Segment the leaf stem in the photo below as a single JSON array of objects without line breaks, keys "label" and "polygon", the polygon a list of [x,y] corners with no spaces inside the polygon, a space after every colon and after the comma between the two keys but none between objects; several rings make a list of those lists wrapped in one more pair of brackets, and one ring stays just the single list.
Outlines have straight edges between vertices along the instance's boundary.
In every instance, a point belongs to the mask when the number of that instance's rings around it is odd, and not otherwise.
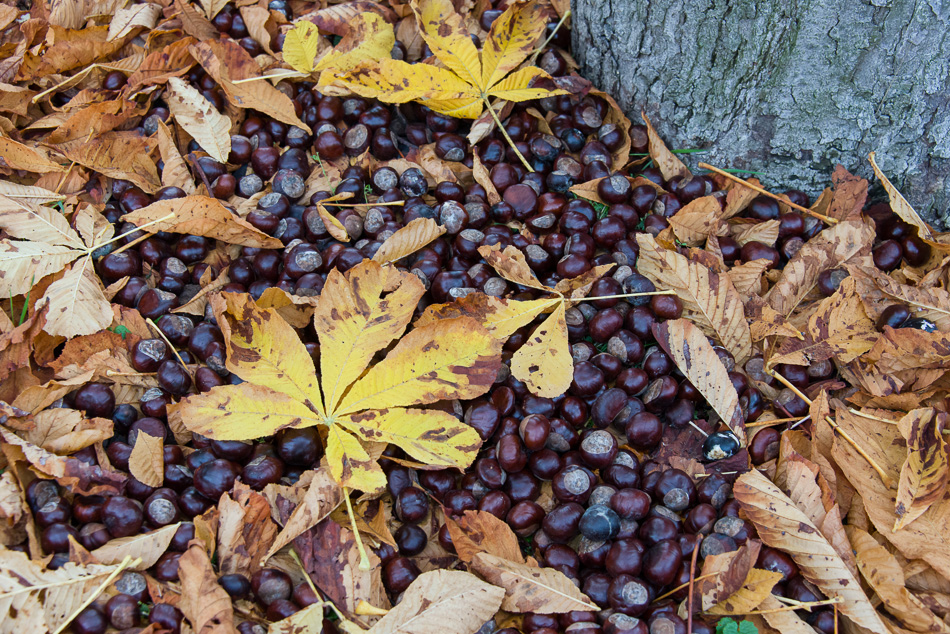
[{"label": "leaf stem", "polygon": [[811,607],[817,607],[827,605],[834,605],[842,602],[841,598],[834,598],[825,600],[803,603],[799,603],[796,605],[788,605],[778,608],[766,610],[753,611],[732,615],[735,616],[762,615],[790,611],[794,611],[800,609],[810,610]]},{"label": "leaf stem", "polygon": [[532,55],[529,61],[530,64],[534,65],[538,56],[550,43],[568,18],[571,17],[572,12],[569,8],[560,19],[550,34],[540,46],[535,51]]},{"label": "leaf stem", "polygon": [[603,299],[625,298],[658,295],[675,295],[677,291],[671,290],[661,290],[663,291],[658,291],[634,293],[602,296],[592,296],[576,299],[568,299],[568,301],[576,302],[593,301]]},{"label": "leaf stem", "polygon": [[184,362],[177,349],[170,341],[162,330],[150,319],[145,319],[146,323],[155,330],[170,348],[179,362],[192,380],[194,382],[195,378],[194,374]]},{"label": "leaf stem", "polygon": [[348,488],[343,487],[343,495],[350,520],[357,548],[360,554],[360,562],[359,566],[360,570],[367,571],[371,569],[370,562],[357,527],[354,513],[351,502]]},{"label": "leaf stem", "polygon": [[706,163],[700,162],[697,167],[714,172],[761,194],[772,198],[791,207],[816,218],[830,225],[834,225],[839,222],[837,219],[829,217],[797,204],[785,199],[762,188],[752,184],[721,169],[712,166]]},{"label": "leaf stem", "polygon": [[[876,472],[884,484],[889,488],[893,484],[891,479],[887,474],[857,442],[833,420],[829,416],[825,416],[825,421],[831,426],[833,430],[854,448],[861,457],[865,459],[868,463]],[[768,373],[788,388],[806,403],[810,407],[812,404],[812,400],[784,377],[773,370],[768,370]]]},{"label": "leaf stem", "polygon": [[133,560],[131,556],[127,555],[118,566],[89,596],[74,612],[63,621],[53,634],[59,634],[65,630],[71,622],[99,596],[126,567],[138,565],[142,561],[139,557]]},{"label": "leaf stem", "polygon": [[90,254],[99,249],[145,228],[152,225],[175,217],[175,213],[171,212],[165,216],[148,222],[111,239],[101,244],[95,245],[95,244],[91,247],[85,248],[86,253]]},{"label": "leaf stem", "polygon": [[521,153],[509,135],[493,108],[487,97],[483,96],[483,102],[492,116],[498,127],[511,147],[527,170],[531,173],[535,171]]}]

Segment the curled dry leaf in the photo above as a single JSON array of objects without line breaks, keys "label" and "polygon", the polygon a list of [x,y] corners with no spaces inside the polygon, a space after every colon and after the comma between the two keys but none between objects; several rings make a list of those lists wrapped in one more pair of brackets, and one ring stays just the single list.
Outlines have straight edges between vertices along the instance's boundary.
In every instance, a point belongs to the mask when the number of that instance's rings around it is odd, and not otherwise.
[{"label": "curled dry leaf", "polygon": [[163,187],[174,186],[179,187],[188,194],[193,194],[196,189],[195,183],[187,166],[178,149],[166,124],[162,121],[158,121],[157,136],[159,149],[164,165],[161,176]]},{"label": "curled dry leaf", "polygon": [[134,570],[145,570],[153,566],[166,551],[181,522],[156,529],[144,534],[114,539],[90,553],[103,565],[119,564],[126,556],[142,559],[139,564],[130,568]]},{"label": "curled dry leaf", "polygon": [[[268,634],[322,634],[325,604],[318,601],[284,619],[270,623],[267,630]],[[351,630],[343,630],[349,632]]]},{"label": "curled dry leaf", "polygon": [[506,522],[485,511],[468,511],[457,519],[445,518],[459,559],[464,562],[470,562],[478,552],[485,552],[513,562],[524,563],[524,558],[521,552],[517,537]]},{"label": "curled dry leaf", "polygon": [[932,408],[922,408],[910,411],[897,423],[898,427],[907,444],[908,456],[901,469],[897,495],[895,531],[899,530],[919,517],[935,502],[944,497],[950,472],[948,465],[947,447],[941,431],[946,429],[947,412],[939,412]]},{"label": "curled dry leaf", "polygon": [[129,472],[135,478],[150,487],[161,487],[164,480],[163,440],[148,433],[138,433],[128,461]]},{"label": "curled dry leaf", "polygon": [[868,220],[858,220],[844,221],[824,230],[816,237],[808,241],[788,263],[784,269],[781,276],[765,298],[778,313],[789,316],[816,284],[819,276],[823,271],[835,268],[855,256],[869,251],[875,235],[873,227]]},{"label": "curled dry leaf", "polygon": [[445,233],[445,228],[429,218],[417,218],[399,229],[383,242],[372,259],[381,264],[395,262],[421,249]]},{"label": "curled dry leaf", "polygon": [[761,543],[757,540],[749,540],[735,551],[709,556],[704,559],[701,574],[697,576],[703,579],[696,581],[696,586],[701,598],[701,609],[705,611],[722,602],[740,590],[751,572],[761,549]]},{"label": "curled dry leaf", "polygon": [[734,486],[734,495],[750,522],[754,524],[761,539],[768,545],[788,553],[798,565],[803,577],[818,587],[827,597],[840,598],[839,611],[860,626],[876,634],[890,634],[888,629],[864,593],[859,582],[818,529],[793,501],[767,478],[755,469],[739,477]]},{"label": "curled dry leaf", "polygon": [[721,220],[723,211],[718,199],[712,196],[703,196],[690,202],[669,219],[670,226],[678,240],[691,247],[701,245],[709,235],[717,233]]},{"label": "curled dry leaf", "polygon": [[88,598],[118,566],[93,564],[82,566],[72,563],[67,563],[55,570],[46,569],[23,553],[2,548],[0,552],[0,634],[15,634],[25,632],[54,632],[83,605]]},{"label": "curled dry leaf", "polygon": [[723,421],[736,435],[744,446],[746,441],[745,418],[739,406],[739,396],[729,378],[728,371],[700,329],[687,319],[677,319],[654,324],[653,331],[656,340],[680,370],[702,395]]},{"label": "curled dry leaf", "polygon": [[86,419],[80,411],[62,408],[44,410],[36,413],[32,418],[33,425],[25,434],[26,440],[53,453],[67,455],[112,437],[113,433],[112,421],[102,418]]},{"label": "curled dry leaf", "polygon": [[950,292],[940,287],[923,288],[900,283],[874,267],[855,264],[846,266],[849,272],[856,279],[859,295],[863,298],[870,317],[875,320],[884,308],[892,303],[889,298],[897,299],[909,305],[915,317],[922,317],[932,320],[942,332],[950,332]]},{"label": "curled dry leaf", "polygon": [[230,595],[217,583],[217,576],[200,541],[192,541],[187,550],[179,559],[179,575],[181,586],[181,600],[179,608],[191,625],[195,634],[230,634],[235,631],[233,608]]},{"label": "curled dry leaf", "polygon": [[344,493],[341,487],[335,482],[327,469],[321,468],[314,471],[312,480],[306,493],[301,501],[276,537],[268,552],[264,556],[265,560],[272,556],[279,550],[301,534],[317,524],[324,519],[342,502]]},{"label": "curled dry leaf", "polygon": [[845,529],[855,553],[858,567],[862,575],[883,603],[885,608],[908,628],[915,632],[950,632],[950,626],[936,616],[912,593],[905,586],[905,575],[898,560],[874,539],[869,533],[855,526],[850,526]]},{"label": "curled dry leaf", "polygon": [[505,597],[501,607],[508,612],[532,612],[544,614],[557,614],[572,611],[598,611],[598,607],[574,585],[572,581],[562,573],[552,568],[539,568],[506,560],[491,554],[482,552],[476,554],[471,563],[472,568],[488,581],[505,589]]},{"label": "curled dry leaf", "polygon": [[687,178],[691,178],[692,174],[683,162],[673,153],[669,150],[657,133],[648,117],[643,112],[641,114],[647,129],[650,156],[654,160],[664,179],[668,181],[675,177]]},{"label": "curled dry leaf", "polygon": [[753,241],[760,242],[769,246],[774,246],[779,235],[780,223],[778,220],[769,220],[762,222],[735,224],[731,224],[732,238],[741,246]]},{"label": "curled dry leaf", "polygon": [[690,317],[708,334],[715,335],[734,356],[738,364],[742,364],[751,356],[752,350],[751,334],[744,315],[742,298],[727,275],[720,275],[700,264],[691,261],[678,253],[660,247],[652,236],[642,233],[637,235],[640,252],[637,264],[638,271],[660,287],[674,290],[683,303],[685,313]]},{"label": "curled dry leaf", "polygon": [[221,113],[196,89],[180,78],[174,77],[169,79],[165,98],[172,116],[175,120],[209,155],[220,163],[226,164],[231,148],[230,132],[231,124],[229,117]]},{"label": "curled dry leaf", "polygon": [[839,220],[849,220],[858,218],[867,198],[868,186],[868,181],[864,179],[851,174],[843,166],[838,164],[832,174],[833,194],[826,215]]},{"label": "curled dry leaf", "polygon": [[232,493],[222,495],[218,505],[219,516],[217,537],[218,543],[217,549],[220,574],[240,573],[248,577],[261,567],[261,560],[278,534],[278,527],[271,518],[270,506],[266,498],[242,485],[237,485]]},{"label": "curled dry leaf", "polygon": [[891,209],[905,222],[918,228],[918,237],[925,239],[933,239],[932,231],[927,223],[923,221],[907,200],[903,196],[900,192],[889,180],[880,169],[875,160],[875,152],[871,152],[868,156],[868,159],[876,176],[887,192],[889,197]]},{"label": "curled dry leaf", "polygon": [[894,329],[887,326],[883,334],[863,358],[878,374],[893,374],[904,370],[943,369],[950,360],[950,334],[941,332],[928,332],[911,328]]},{"label": "curled dry leaf", "polygon": [[124,215],[121,219],[139,226],[173,214],[175,216],[148,226],[150,231],[164,231],[208,237],[232,244],[267,249],[282,248],[282,243],[277,239],[267,235],[227,209],[221,201],[207,196],[193,195],[183,198],[159,201]]},{"label": "curled dry leaf", "polygon": [[732,281],[737,291],[742,295],[746,296],[757,295],[762,289],[762,277],[769,266],[771,262],[766,259],[757,259],[734,266],[727,272],[728,276]]},{"label": "curled dry leaf", "polygon": [[448,570],[439,570],[423,573],[409,586],[398,605],[391,610],[369,630],[370,634],[473,634],[498,611],[505,593],[503,589],[484,582],[468,572]]},{"label": "curled dry leaf", "polygon": [[708,613],[716,615],[742,615],[747,614],[758,608],[766,598],[770,597],[773,587],[784,578],[782,573],[755,568],[751,568],[740,589],[719,603],[709,608]]},{"label": "curled dry leaf", "polygon": [[5,137],[0,137],[0,167],[37,173],[63,172],[65,168],[54,162],[38,148],[32,147]]}]

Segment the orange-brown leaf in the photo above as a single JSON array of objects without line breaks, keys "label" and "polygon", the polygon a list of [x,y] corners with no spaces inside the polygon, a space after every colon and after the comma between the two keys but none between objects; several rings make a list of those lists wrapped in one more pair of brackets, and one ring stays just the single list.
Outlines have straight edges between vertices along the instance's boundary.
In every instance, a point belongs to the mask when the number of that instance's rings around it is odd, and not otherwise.
[{"label": "orange-brown leaf", "polygon": [[934,503],[942,498],[946,490],[949,476],[947,448],[941,431],[946,428],[947,418],[946,412],[939,412],[931,408],[920,408],[907,413],[898,423],[898,427],[908,446],[908,457],[901,469],[897,495],[895,532],[919,518]]}]

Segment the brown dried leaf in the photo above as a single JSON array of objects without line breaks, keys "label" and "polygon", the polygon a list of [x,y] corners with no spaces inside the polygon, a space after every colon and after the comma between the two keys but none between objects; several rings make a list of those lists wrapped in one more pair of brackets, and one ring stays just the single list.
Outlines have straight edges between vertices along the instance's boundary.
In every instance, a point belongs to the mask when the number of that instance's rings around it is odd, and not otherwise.
[{"label": "brown dried leaf", "polygon": [[890,200],[890,208],[904,221],[911,225],[918,227],[918,237],[929,240],[933,239],[933,234],[928,224],[923,221],[907,200],[905,199],[897,188],[893,186],[878,166],[875,160],[875,152],[871,152],[868,157],[875,174],[887,192]]},{"label": "brown dried leaf", "polygon": [[179,125],[213,158],[223,164],[227,162],[231,147],[230,133],[231,121],[229,117],[221,113],[195,88],[180,78],[175,77],[168,79],[168,88],[165,92],[165,98],[172,116]]},{"label": "brown dried leaf", "polygon": [[158,121],[157,137],[159,149],[164,165],[161,177],[163,187],[174,186],[179,187],[188,194],[192,194],[197,190],[190,172],[175,143],[167,126],[163,121]]},{"label": "brown dried leaf", "polygon": [[158,4],[150,3],[143,3],[120,9],[116,12],[109,26],[108,40],[122,39],[131,33],[134,29],[141,28],[150,29],[154,28],[161,14],[161,8]]},{"label": "brown dried leaf", "polygon": [[106,440],[114,434],[112,421],[102,418],[85,419],[81,411],[63,408],[44,410],[34,415],[32,428],[25,434],[26,440],[50,452],[62,455],[68,455],[99,442]]},{"label": "brown dried leaf", "polygon": [[227,209],[221,201],[207,196],[193,195],[183,198],[159,201],[125,215],[121,218],[138,226],[174,213],[174,217],[150,225],[149,230],[156,232],[162,231],[208,237],[232,244],[270,249],[283,247],[282,243],[277,239],[267,235]]},{"label": "brown dried leaf", "polygon": [[743,615],[751,612],[760,606],[764,600],[770,596],[773,588],[783,577],[782,573],[753,568],[749,572],[741,588],[736,592],[721,602],[709,608],[708,613],[718,615]]},{"label": "brown dried leaf", "polygon": [[757,540],[748,540],[745,544],[741,545],[738,550],[709,556],[704,559],[700,577],[704,578],[696,582],[696,590],[700,593],[702,610],[705,611],[728,598],[740,589],[752,570],[761,549],[761,543]]},{"label": "brown dried leaf", "polygon": [[[749,187],[741,185],[730,180],[726,184],[727,192],[725,208],[722,213],[723,220],[731,218],[744,210],[759,193]],[[745,181],[758,187],[762,187],[760,181],[754,177],[750,177]]]},{"label": "brown dried leaf", "polygon": [[508,524],[486,511],[466,511],[456,521],[447,516],[445,521],[452,537],[452,542],[460,560],[470,562],[478,552],[485,552],[516,563],[525,563],[519,546],[517,537],[512,531]]},{"label": "brown dried leaf", "polygon": [[179,574],[182,598],[179,608],[190,623],[195,634],[230,634],[235,631],[233,609],[230,595],[217,583],[217,577],[208,556],[200,542],[193,541],[179,560]]},{"label": "brown dried leaf", "polygon": [[767,220],[767,221],[751,223],[736,223],[731,225],[732,237],[741,246],[753,241],[760,242],[769,246],[774,246],[779,234],[780,224],[778,220]]},{"label": "brown dried leaf", "polygon": [[360,558],[352,532],[329,519],[322,522],[296,538],[294,545],[301,558],[305,569],[319,589],[349,618],[362,625],[366,622],[356,613],[356,606],[362,600],[376,607],[387,609],[390,605],[381,580],[381,563],[375,553],[369,552],[370,570],[364,571],[359,568]]},{"label": "brown dried leaf", "polygon": [[117,132],[113,131],[99,135],[87,141],[83,138],[58,145],[54,149],[63,154],[66,158],[94,171],[114,179],[128,180],[147,193],[153,193],[162,187],[155,163],[149,158],[154,142],[134,132]]},{"label": "brown dried leaf", "polygon": [[911,630],[918,632],[950,632],[950,627],[936,616],[905,587],[905,576],[898,560],[865,531],[850,525],[846,530],[857,559],[857,564],[862,575],[884,604],[885,608]]},{"label": "brown dried leaf", "polygon": [[710,196],[704,196],[690,202],[669,219],[670,226],[677,238],[687,246],[694,247],[703,244],[709,235],[714,234],[718,231],[722,216],[722,208],[717,198]]},{"label": "brown dried leaf", "polygon": [[91,465],[76,458],[59,456],[51,453],[26,441],[4,428],[0,428],[0,436],[5,442],[20,448],[28,462],[39,472],[56,479],[61,485],[72,488],[73,492],[85,495],[108,494],[114,495],[120,494],[128,477],[113,470]]},{"label": "brown dried leaf", "polygon": [[34,148],[5,137],[0,137],[0,167],[37,173],[56,173],[64,171],[63,167],[49,159],[40,148]]},{"label": "brown dried leaf", "polygon": [[476,149],[473,153],[473,177],[475,181],[485,189],[488,197],[488,204],[493,205],[501,201],[501,197],[499,193],[490,178],[490,171],[481,160]]},{"label": "brown dried leaf", "polygon": [[788,316],[816,284],[819,276],[823,271],[835,268],[856,255],[869,250],[875,235],[873,227],[868,220],[850,220],[841,222],[823,231],[804,245],[785,267],[780,278],[766,296],[767,301],[779,313]]},{"label": "brown dried leaf", "polygon": [[636,239],[641,249],[637,264],[639,272],[649,278],[660,288],[673,289],[684,304],[684,313],[695,321],[706,333],[717,337],[734,356],[737,363],[742,364],[751,356],[752,350],[751,334],[744,315],[742,299],[728,276],[716,274],[703,265],[690,261],[680,254],[660,247],[652,236],[645,234],[638,234]]},{"label": "brown dried leaf", "polygon": [[409,587],[398,604],[369,630],[369,634],[473,634],[498,611],[505,593],[503,589],[484,582],[468,572],[449,570],[438,570],[421,574]]},{"label": "brown dried leaf", "polygon": [[643,119],[647,128],[649,143],[649,153],[651,157],[655,162],[662,175],[664,180],[668,181],[675,177],[690,178],[692,174],[682,161],[674,154],[669,150],[657,133],[652,124],[645,114],[641,113]]},{"label": "brown dried leaf", "polygon": [[[323,630],[324,611],[326,607],[322,601],[318,601],[286,618],[271,623],[267,630],[267,634],[321,634]],[[338,623],[338,628],[345,631],[350,632],[350,630],[344,628]]]},{"label": "brown dried leaf", "polygon": [[932,408],[920,408],[907,413],[897,424],[899,429],[907,444],[909,452],[901,470],[897,494],[895,533],[922,515],[932,504],[944,497],[950,472],[948,465],[947,447],[941,432],[946,428],[947,412],[938,412]]},{"label": "brown dried leaf", "polygon": [[308,490],[301,501],[276,537],[268,552],[264,555],[263,560],[268,559],[284,546],[288,544],[298,536],[323,520],[342,502],[344,493],[342,488],[333,479],[328,470],[323,467],[314,471]]},{"label": "brown dried leaf", "polygon": [[928,288],[918,287],[902,284],[872,266],[854,264],[846,267],[857,282],[859,295],[864,299],[869,316],[873,319],[877,319],[883,309],[892,303],[889,297],[897,299],[911,306],[915,317],[924,317],[934,322],[940,331],[950,332],[950,292],[944,289],[935,287]]},{"label": "brown dried leaf", "polygon": [[598,607],[574,585],[572,581],[562,573],[551,568],[539,568],[506,560],[491,554],[482,552],[476,554],[472,562],[472,568],[488,581],[505,589],[505,597],[501,607],[504,611],[515,612],[532,612],[544,614],[557,614],[572,611],[598,611]]},{"label": "brown dried leaf", "polygon": [[749,521],[754,524],[761,539],[768,545],[788,553],[798,565],[802,576],[820,589],[829,597],[840,598],[839,611],[860,626],[877,634],[891,634],[864,593],[859,582],[813,523],[782,491],[758,471],[752,470],[739,477],[734,486],[734,495]]},{"label": "brown dried leaf", "polygon": [[832,173],[833,195],[826,215],[839,220],[849,220],[858,218],[867,198],[868,181],[849,173],[840,163]]},{"label": "brown dried leaf", "polygon": [[782,342],[775,354],[768,359],[769,368],[781,363],[807,366],[814,362],[834,359],[841,363],[849,363],[871,349],[880,336],[873,323],[866,314],[860,297],[857,293],[854,279],[849,277],[844,279],[838,289],[833,295],[822,300],[809,318],[804,333],[804,339],[789,338]]},{"label": "brown dried leaf", "polygon": [[269,504],[264,496],[238,484],[231,494],[223,494],[218,503],[219,518],[218,527],[218,552],[219,570],[221,574],[240,573],[248,577],[261,567],[260,562],[278,533],[278,529],[271,517]]},{"label": "brown dried leaf", "polygon": [[152,487],[160,487],[164,480],[163,439],[144,433],[138,433],[136,437],[128,462],[129,473],[142,483]]},{"label": "brown dried leaf", "polygon": [[127,556],[143,560],[138,565],[129,568],[135,570],[145,570],[153,566],[166,551],[181,522],[156,529],[144,534],[114,539],[90,553],[101,563],[107,565],[120,563]]},{"label": "brown dried leaf", "polygon": [[871,349],[862,359],[877,373],[892,374],[906,370],[935,369],[945,369],[950,361],[950,334],[939,332],[930,333],[912,328],[895,329],[886,327],[884,332]]},{"label": "brown dried leaf", "polygon": [[539,281],[528,265],[523,252],[512,246],[505,247],[503,251],[500,244],[480,246],[478,251],[489,265],[504,278],[517,284],[541,290],[550,290]]},{"label": "brown dried leaf", "polygon": [[211,22],[188,2],[184,0],[174,0],[174,5],[178,12],[178,16],[182,23],[182,27],[186,33],[200,41],[212,40],[218,38],[218,31]]},{"label": "brown dried leaf", "polygon": [[425,218],[417,218],[399,229],[384,241],[372,259],[381,264],[395,262],[421,249],[445,233],[445,228],[431,219]]},{"label": "brown dried leaf", "polygon": [[744,446],[746,441],[745,418],[739,405],[739,396],[729,379],[728,371],[700,329],[687,319],[677,319],[654,324],[653,331],[656,340],[680,370],[702,395],[725,423],[736,435]]},{"label": "brown dried leaf", "polygon": [[771,263],[768,259],[757,259],[734,266],[727,272],[728,276],[732,281],[737,291],[741,294],[746,296],[758,294],[762,287],[762,276]]}]

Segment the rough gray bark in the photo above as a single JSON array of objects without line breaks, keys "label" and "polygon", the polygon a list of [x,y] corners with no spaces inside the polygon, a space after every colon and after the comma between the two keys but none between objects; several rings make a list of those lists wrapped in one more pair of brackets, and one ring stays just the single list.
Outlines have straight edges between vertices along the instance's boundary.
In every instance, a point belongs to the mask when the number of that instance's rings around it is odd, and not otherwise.
[{"label": "rough gray bark", "polygon": [[636,122],[642,108],[671,148],[707,148],[701,159],[717,166],[757,171],[765,184],[780,189],[799,188],[813,195],[829,184],[831,171],[839,161],[851,171],[873,180],[866,156],[874,150],[879,165],[924,217],[940,226],[950,221],[950,0],[574,0],[573,50],[585,76],[614,97]]}]

